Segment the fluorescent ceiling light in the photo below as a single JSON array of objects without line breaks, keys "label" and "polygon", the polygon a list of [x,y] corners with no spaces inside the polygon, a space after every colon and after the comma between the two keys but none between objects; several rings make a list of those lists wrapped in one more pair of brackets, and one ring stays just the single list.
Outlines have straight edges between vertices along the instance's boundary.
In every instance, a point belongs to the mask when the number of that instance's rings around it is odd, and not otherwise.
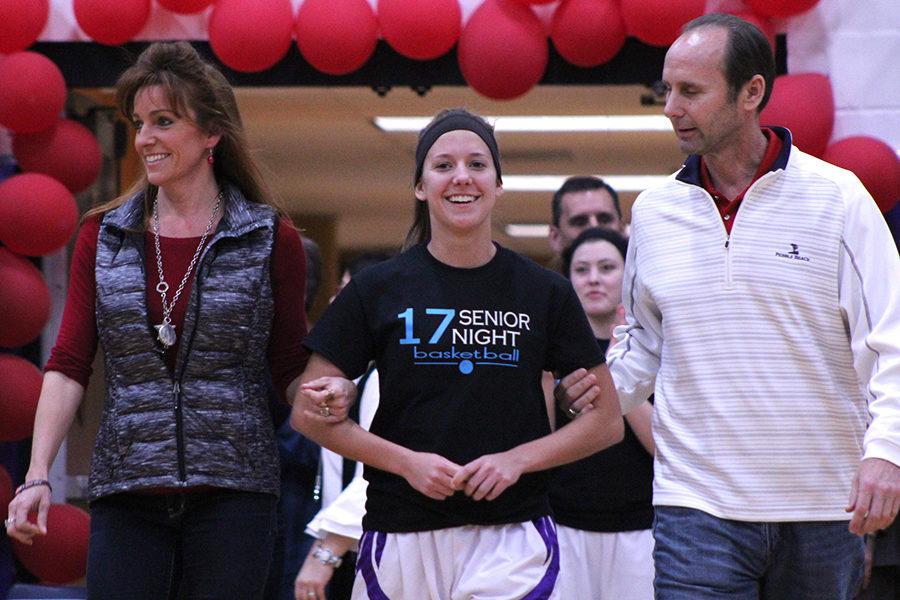
[{"label": "fluorescent ceiling light", "polygon": [[[564,175],[503,175],[503,187],[506,191],[529,192],[554,192],[560,188],[568,176]],[[664,182],[669,177],[665,175],[610,175],[600,177],[617,191],[622,192],[639,192]]]},{"label": "fluorescent ceiling light", "polygon": [[[494,125],[496,132],[603,132],[626,131],[649,131],[672,132],[671,122],[664,115],[562,115],[558,116],[540,115],[538,116],[489,116],[485,118]],[[380,116],[374,118],[374,125],[385,132],[418,132],[430,122],[431,117],[388,117]]]},{"label": "fluorescent ceiling light", "polygon": [[545,224],[507,224],[504,228],[505,233],[510,237],[529,238],[547,238],[549,235],[549,225]]}]

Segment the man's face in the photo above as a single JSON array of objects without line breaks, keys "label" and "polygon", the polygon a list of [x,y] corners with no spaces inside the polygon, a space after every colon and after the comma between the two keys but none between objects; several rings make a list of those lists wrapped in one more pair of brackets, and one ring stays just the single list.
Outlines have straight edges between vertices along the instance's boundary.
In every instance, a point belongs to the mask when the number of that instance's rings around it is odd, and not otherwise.
[{"label": "man's face", "polygon": [[558,226],[551,225],[549,241],[551,248],[555,254],[560,255],[565,248],[569,246],[580,233],[586,229],[594,227],[601,227],[614,230],[624,235],[624,225],[616,210],[614,200],[607,190],[601,188],[587,191],[571,192],[563,195],[561,199],[561,214]]},{"label": "man's face", "polygon": [[687,154],[714,155],[733,145],[736,141],[743,122],[736,100],[730,97],[728,86],[724,73],[724,58],[728,35],[725,29],[717,27],[703,27],[686,33],[672,45],[666,55],[663,71],[663,82],[667,88],[664,112],[672,123],[681,151]]}]

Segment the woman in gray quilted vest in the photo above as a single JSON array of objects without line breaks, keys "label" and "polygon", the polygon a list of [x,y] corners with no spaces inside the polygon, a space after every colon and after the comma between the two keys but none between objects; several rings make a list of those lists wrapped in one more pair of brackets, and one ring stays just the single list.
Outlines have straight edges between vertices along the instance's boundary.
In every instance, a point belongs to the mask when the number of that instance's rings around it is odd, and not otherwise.
[{"label": "woman in gray quilted vest", "polygon": [[120,77],[116,90],[123,115],[135,128],[134,149],[145,171],[127,193],[86,213],[72,259],[69,291],[58,341],[47,364],[35,422],[31,460],[25,481],[8,508],[7,533],[28,544],[34,536],[53,536],[46,523],[51,491],[47,473],[81,402],[98,342],[104,356],[106,396],[90,472],[91,531],[87,583],[90,598],[122,599],[209,598],[248,599],[261,597],[272,555],[279,483],[277,454],[269,405],[272,387],[284,399],[305,366],[306,355],[300,344],[307,331],[304,307],[305,262],[301,241],[287,214],[274,203],[248,151],[234,94],[224,77],[187,43],[152,43]]}]

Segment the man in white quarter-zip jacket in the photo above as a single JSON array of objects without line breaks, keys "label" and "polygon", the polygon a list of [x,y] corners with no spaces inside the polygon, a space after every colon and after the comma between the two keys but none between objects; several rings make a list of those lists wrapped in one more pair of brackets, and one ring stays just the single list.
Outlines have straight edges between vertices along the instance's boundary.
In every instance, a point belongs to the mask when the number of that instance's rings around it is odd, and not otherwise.
[{"label": "man in white quarter-zip jacket", "polygon": [[900,261],[895,244],[874,201],[854,175],[797,150],[787,129],[760,126],[759,114],[768,99],[774,79],[772,52],[764,36],[754,26],[729,15],[707,15],[689,23],[665,56],[663,80],[667,88],[665,109],[688,160],[665,184],[640,194],[634,205],[623,292],[627,318],[608,361],[625,412],[655,392],[653,427],[657,451],[654,481],[656,593],[659,600],[739,599],[834,600],[852,599],[862,573],[864,534],[890,525],[900,508]]}]

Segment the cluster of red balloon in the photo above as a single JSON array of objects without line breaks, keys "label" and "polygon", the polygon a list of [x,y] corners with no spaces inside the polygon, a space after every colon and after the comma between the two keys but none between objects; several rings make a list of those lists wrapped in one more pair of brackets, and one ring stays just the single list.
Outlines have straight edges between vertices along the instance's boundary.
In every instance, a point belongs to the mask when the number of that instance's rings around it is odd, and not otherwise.
[{"label": "cluster of red balloon", "polygon": [[418,60],[434,59],[448,52],[459,38],[461,27],[461,12],[457,0],[379,0],[377,16],[367,0],[305,0],[294,17],[290,0],[216,0],[210,15],[209,28],[210,45],[219,59],[230,68],[244,72],[258,72],[269,68],[281,59],[289,48],[292,39],[296,39],[298,49],[306,61],[317,70],[332,75],[345,75],[363,67],[374,51],[380,34],[400,54]]},{"label": "cluster of red balloon", "polygon": [[[49,13],[49,0],[24,0],[20,2],[0,2],[0,52],[7,55],[0,58],[0,125],[13,133],[13,156],[23,172],[0,182],[0,347],[19,347],[35,339],[45,326],[50,310],[50,292],[40,272],[25,256],[44,256],[67,244],[77,224],[78,211],[73,194],[88,188],[99,174],[102,162],[100,147],[88,129],[73,121],[61,118],[67,95],[65,80],[57,66],[42,54],[25,50],[34,43],[46,24]],[[54,535],[36,540],[32,546],[13,543],[13,550],[24,566],[43,583],[69,583],[85,576],[89,515],[70,505],[51,505],[50,522]],[[43,378],[35,364],[11,354],[0,353],[0,441],[21,441],[30,437]],[[85,20],[85,30],[111,44],[129,40],[140,28],[134,29],[125,37],[107,37],[96,24],[104,9],[114,10],[115,14],[105,16],[124,26],[131,16],[118,11],[119,3],[75,1],[75,9]],[[13,496],[13,484],[10,475],[0,467],[0,507],[5,507]]]},{"label": "cluster of red balloon", "polygon": [[[305,0],[293,20],[288,0],[215,0],[210,21],[210,41],[214,51],[225,64],[239,71],[261,71],[275,64],[288,49],[292,32],[302,56],[316,69],[332,75],[348,74],[364,65],[374,50],[379,33],[396,52],[415,60],[428,60],[443,55],[457,43],[459,67],[468,85],[482,95],[503,101],[526,94],[543,76],[548,60],[548,34],[562,58],[579,67],[595,67],[612,59],[622,47],[628,34],[650,45],[668,46],[676,39],[684,23],[705,13],[706,0],[561,0],[545,23],[530,5],[548,4],[556,0],[484,0],[462,27],[458,0],[379,0],[376,13],[366,0]],[[806,73],[779,77],[763,120],[789,127],[799,148],[857,172],[885,211],[897,201],[898,158],[875,138],[859,137],[849,144],[827,146],[834,126],[834,102],[830,82],[821,74]],[[787,18],[811,9],[819,0],[746,0],[737,14],[760,28],[775,48],[775,28],[772,18]],[[254,53],[245,52],[247,47],[264,48]],[[867,174],[888,173],[882,177]]]},{"label": "cluster of red balloon", "polygon": [[816,73],[783,74],[777,78],[768,104],[761,114],[762,124],[777,124],[788,128],[792,133],[794,144],[802,150],[836,165],[852,171],[857,175],[875,200],[882,212],[887,213],[900,201],[900,159],[892,148],[884,142],[871,136],[853,136],[831,142],[835,120],[835,108],[831,83],[825,75]]},{"label": "cluster of red balloon", "polygon": [[[12,547],[17,557],[29,572],[43,583],[64,584],[84,579],[86,571],[89,530],[89,514],[69,504],[52,504],[48,517],[48,527],[52,535],[36,538],[32,546],[13,542]],[[48,289],[39,271],[29,261],[0,247],[0,346],[19,346],[33,338],[43,327],[48,315],[50,300]],[[0,353],[0,432],[0,442],[22,441],[31,435],[42,382],[42,373],[33,363],[12,354]],[[0,510],[5,511],[13,496],[13,482],[6,470],[0,466]],[[4,223],[5,216],[0,214],[0,223]],[[25,203],[28,198],[21,198],[18,202]]]},{"label": "cluster of red balloon", "polygon": [[8,54],[0,60],[0,125],[13,133],[13,153],[22,173],[0,182],[0,283],[0,347],[14,347],[28,343],[39,335],[46,321],[49,310],[49,294],[40,274],[29,261],[20,256],[43,256],[65,246],[77,225],[78,211],[73,195],[89,187],[99,174],[102,158],[99,146],[89,130],[76,122],[61,118],[67,95],[66,84],[58,67],[44,55],[26,50],[36,39],[45,26],[49,13],[49,0],[0,3],[0,51]]},{"label": "cluster of red balloon", "polygon": [[[48,517],[48,528],[53,534],[36,538],[33,545],[26,545],[16,542],[12,544],[13,551],[27,570],[41,582],[53,584],[64,584],[80,580],[85,577],[89,534],[89,514],[69,504],[52,504]],[[0,247],[0,346],[19,346],[33,338],[43,327],[49,311],[50,297],[45,283],[39,271],[29,261]],[[42,382],[42,373],[33,363],[12,354],[0,353],[0,431],[0,442],[22,441],[31,435]],[[4,510],[13,497],[13,482],[8,472],[0,466],[0,510]],[[0,214],[0,224],[6,218]],[[25,203],[28,198],[21,198],[20,202]]]}]

